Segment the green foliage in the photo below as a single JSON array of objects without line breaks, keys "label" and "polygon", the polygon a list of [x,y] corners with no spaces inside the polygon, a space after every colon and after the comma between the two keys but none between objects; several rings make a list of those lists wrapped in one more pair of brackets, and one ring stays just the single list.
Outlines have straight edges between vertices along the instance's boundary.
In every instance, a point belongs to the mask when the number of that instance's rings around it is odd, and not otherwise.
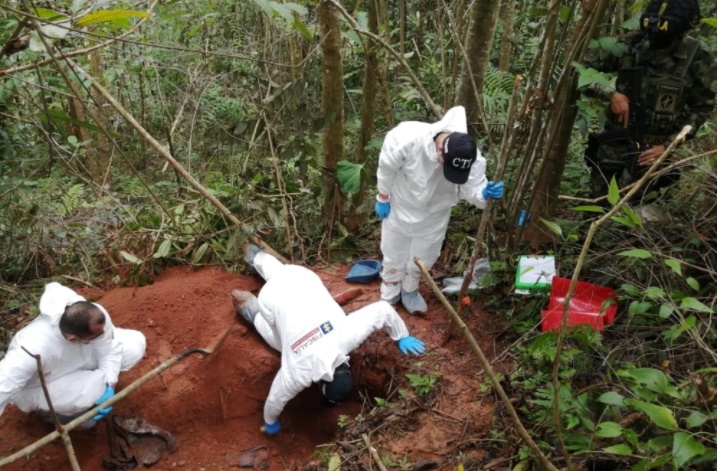
[{"label": "green foliage", "polygon": [[230,95],[230,91],[215,85],[209,87],[201,97],[201,105],[204,112],[202,116],[202,121],[204,126],[210,128],[216,126],[233,129],[236,124],[244,120],[247,112],[245,102],[237,99]]},{"label": "green foliage", "polygon": [[287,25],[296,28],[307,40],[311,40],[313,35],[301,20],[301,16],[307,15],[307,9],[300,4],[288,2],[278,2],[271,0],[253,0],[254,3],[261,8],[264,13],[273,18],[278,17],[283,19]]},{"label": "green foliage", "polygon": [[337,425],[340,429],[344,429],[348,424],[348,422],[350,418],[350,416],[346,415],[340,415],[337,421]]},{"label": "green foliage", "polygon": [[101,23],[111,22],[117,26],[128,26],[128,24],[121,20],[126,20],[130,18],[145,18],[149,16],[146,12],[125,10],[98,10],[85,15],[75,22],[75,26],[80,28],[98,24]]},{"label": "green foliage", "polygon": [[352,194],[357,193],[360,188],[360,183],[362,171],[365,166],[344,160],[337,163],[337,178],[341,186],[347,193]]},{"label": "green foliage", "polygon": [[610,79],[607,74],[602,73],[592,68],[588,67],[588,68],[577,62],[573,62],[571,65],[579,72],[578,86],[579,88],[596,83],[608,89],[615,89],[614,80]]},{"label": "green foliage", "polygon": [[602,37],[595,40],[591,41],[589,45],[590,48],[600,47],[607,52],[608,52],[617,57],[622,57],[625,52],[625,46],[622,44],[616,41],[616,39],[612,37]]},{"label": "green foliage", "polygon": [[[483,106],[488,122],[493,123],[505,122],[507,118],[507,113],[513,89],[514,74],[510,72],[500,70],[489,64],[484,81]],[[495,134],[499,129],[492,130]]]},{"label": "green foliage", "polygon": [[441,376],[441,372],[434,372],[428,375],[424,374],[405,374],[414,390],[415,394],[420,395],[424,395],[430,393],[434,388],[437,381]]}]

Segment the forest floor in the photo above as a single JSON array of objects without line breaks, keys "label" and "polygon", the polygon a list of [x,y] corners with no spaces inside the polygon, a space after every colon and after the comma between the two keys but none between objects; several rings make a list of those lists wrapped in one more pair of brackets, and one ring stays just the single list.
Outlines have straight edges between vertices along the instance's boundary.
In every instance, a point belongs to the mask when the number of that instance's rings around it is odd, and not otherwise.
[{"label": "forest floor", "polygon": [[[341,469],[377,469],[361,436],[365,433],[388,469],[434,469],[455,470],[463,460],[465,469],[478,469],[470,465],[506,464],[514,446],[490,434],[491,428],[506,422],[491,390],[480,386],[486,381],[479,362],[458,332],[443,348],[441,344],[449,325],[447,313],[424,282],[421,290],[430,307],[426,317],[412,316],[398,308],[411,333],[426,342],[428,351],[423,357],[404,357],[383,330],[375,333],[350,356],[355,382],[354,398],[332,409],[321,405],[319,388],[308,388],[290,402],[281,417],[282,432],[271,437],[259,432],[264,402],[281,361],[279,355],[264,343],[260,336],[236,318],[229,293],[236,288],[258,292],[262,280],[213,268],[195,270],[182,266],[166,270],[151,285],[108,290],[78,289],[82,294],[107,308],[116,326],[141,330],[147,337],[146,357],[131,371],[121,374],[118,391],[167,359],[191,347],[207,347],[224,329],[231,328],[225,343],[208,358],[191,355],[148,382],[116,405],[113,414],[137,415],[175,435],[180,449],[154,465],[151,469],[222,470],[237,469],[238,459],[247,449],[256,449],[254,469],[283,470],[324,469],[329,459],[342,460]],[[25,415],[11,405],[0,418],[0,456],[7,456],[52,431],[52,427],[33,414]],[[103,458],[109,453],[106,419],[91,431],[72,431],[73,442],[82,470],[100,470]],[[379,281],[364,286],[344,282],[347,267],[338,265],[317,272],[333,295],[361,286],[364,293],[343,308],[348,313],[379,299]],[[5,468],[11,471],[71,470],[60,439]],[[493,340],[502,327],[473,303],[465,320],[490,361],[504,349]],[[425,387],[423,392],[409,384],[406,373],[416,374]],[[494,365],[498,371],[507,371],[511,361],[503,360]]]}]

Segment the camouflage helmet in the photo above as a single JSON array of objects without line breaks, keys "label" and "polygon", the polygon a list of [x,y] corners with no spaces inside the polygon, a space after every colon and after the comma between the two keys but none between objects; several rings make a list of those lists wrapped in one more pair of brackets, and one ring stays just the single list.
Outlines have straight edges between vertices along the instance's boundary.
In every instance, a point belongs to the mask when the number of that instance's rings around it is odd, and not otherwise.
[{"label": "camouflage helmet", "polygon": [[700,19],[700,9],[697,0],[651,0],[641,16],[640,21],[640,29],[645,32],[662,35],[676,36],[681,34],[696,26]]}]

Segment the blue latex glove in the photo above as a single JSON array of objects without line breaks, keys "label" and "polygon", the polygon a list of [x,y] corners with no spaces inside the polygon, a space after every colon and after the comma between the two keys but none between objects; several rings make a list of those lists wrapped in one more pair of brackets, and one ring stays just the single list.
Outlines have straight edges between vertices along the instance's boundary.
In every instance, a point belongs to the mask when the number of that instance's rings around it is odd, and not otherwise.
[{"label": "blue latex glove", "polygon": [[504,189],[504,185],[503,181],[495,183],[490,180],[487,185],[482,192],[484,199],[488,199],[490,197],[493,199],[500,199],[503,197]]},{"label": "blue latex glove", "polygon": [[[107,385],[105,390],[103,394],[95,403],[95,405],[99,405],[106,401],[115,395],[114,387]],[[98,410],[98,414],[91,419],[97,422],[106,416],[113,410],[113,406],[109,406]]]},{"label": "blue latex glove", "polygon": [[391,207],[389,202],[383,202],[377,201],[375,205],[375,210],[378,217],[382,220],[387,218],[390,212]]},{"label": "blue latex glove", "polygon": [[425,343],[412,336],[408,336],[398,340],[397,344],[402,354],[406,355],[412,353],[417,356],[423,354],[425,351]]},{"label": "blue latex glove", "polygon": [[278,433],[281,429],[281,427],[279,422],[278,420],[273,423],[274,424],[268,424],[266,421],[264,424],[264,432],[268,435],[274,435]]}]

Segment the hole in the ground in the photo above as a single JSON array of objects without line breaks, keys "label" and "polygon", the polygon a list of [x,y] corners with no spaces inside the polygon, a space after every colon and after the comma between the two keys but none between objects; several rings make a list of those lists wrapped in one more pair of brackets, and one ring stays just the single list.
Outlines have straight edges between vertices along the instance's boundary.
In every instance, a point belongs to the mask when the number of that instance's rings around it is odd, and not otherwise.
[{"label": "hole in the ground", "polygon": [[352,368],[356,389],[365,391],[369,397],[375,397],[386,398],[397,385],[395,379],[399,354],[392,342],[388,342],[382,336],[383,332],[379,332],[371,337],[359,348],[352,353]]}]

